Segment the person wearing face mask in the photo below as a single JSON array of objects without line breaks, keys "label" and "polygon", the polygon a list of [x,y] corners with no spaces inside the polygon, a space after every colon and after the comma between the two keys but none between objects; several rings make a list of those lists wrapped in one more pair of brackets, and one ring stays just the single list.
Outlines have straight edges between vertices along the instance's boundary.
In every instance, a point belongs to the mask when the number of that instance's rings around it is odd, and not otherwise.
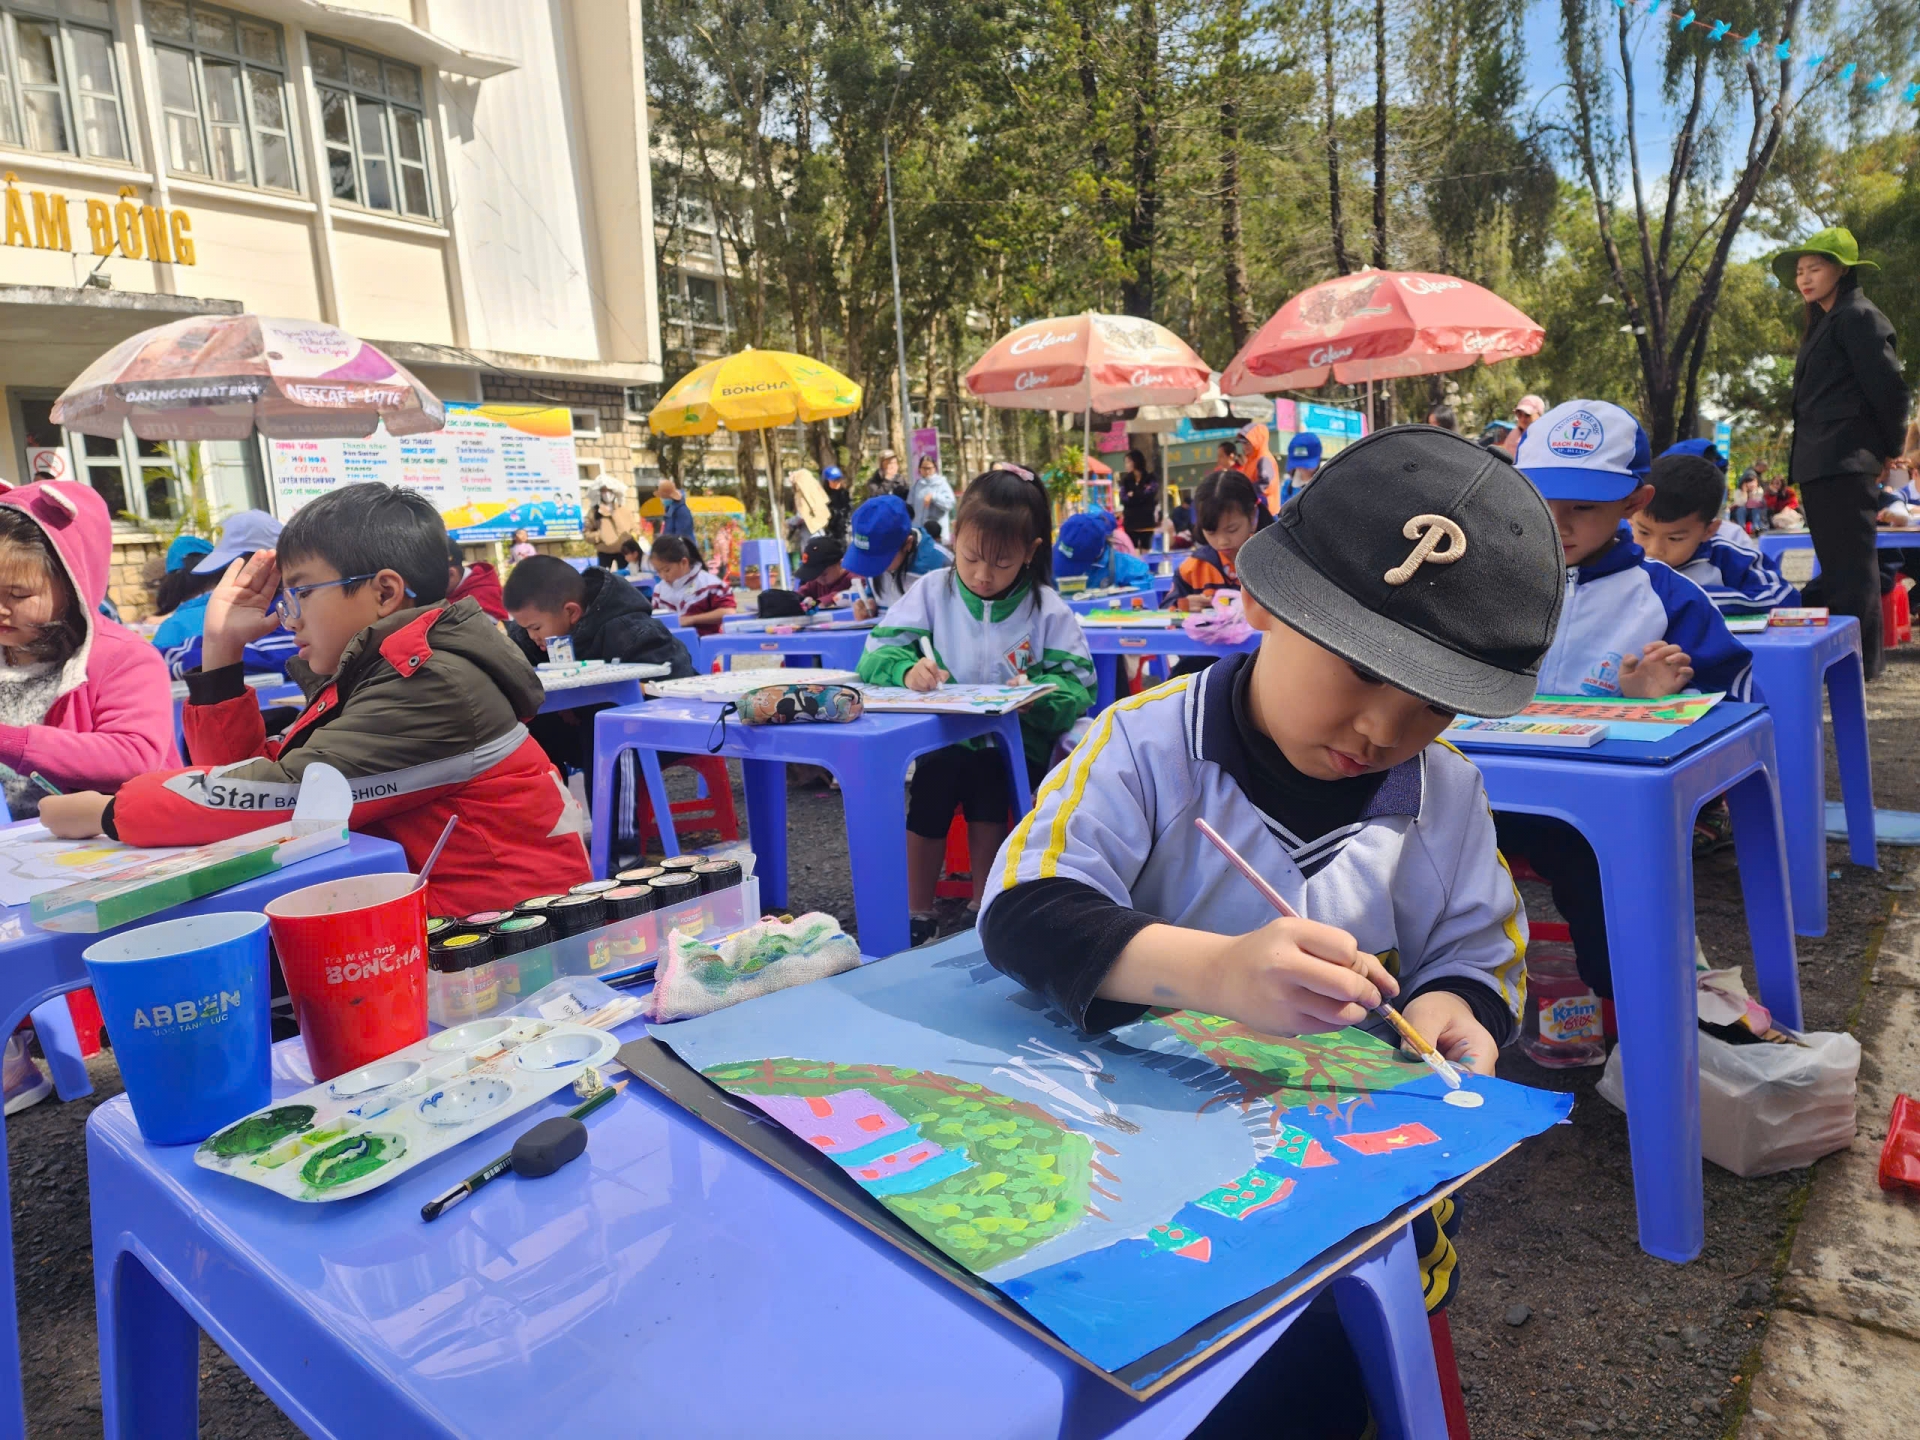
[{"label": "person wearing face mask", "polygon": [[1876,678],[1884,665],[1880,580],[1875,531],[1880,509],[1878,480],[1887,460],[1899,453],[1911,399],[1896,354],[1894,328],[1859,288],[1860,273],[1878,268],[1860,257],[1851,232],[1834,226],[1773,257],[1772,268],[1782,284],[1795,287],[1804,303],[1803,336],[1794,367],[1793,400],[1794,429],[1788,476],[1798,492],[1821,572],[1804,589],[1805,602],[1859,619],[1866,678]]}]

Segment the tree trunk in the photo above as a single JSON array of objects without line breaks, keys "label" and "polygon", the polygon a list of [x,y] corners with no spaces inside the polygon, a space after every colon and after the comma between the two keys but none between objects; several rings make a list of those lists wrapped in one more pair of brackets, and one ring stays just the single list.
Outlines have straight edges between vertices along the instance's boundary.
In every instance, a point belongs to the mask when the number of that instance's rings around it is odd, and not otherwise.
[{"label": "tree trunk", "polygon": [[1375,0],[1375,70],[1376,90],[1374,111],[1373,266],[1378,270],[1387,268],[1387,147],[1388,127],[1387,104],[1386,0]]},{"label": "tree trunk", "polygon": [[1235,353],[1245,346],[1253,331],[1252,305],[1247,277],[1242,222],[1242,191],[1240,154],[1239,88],[1240,82],[1240,3],[1230,0],[1219,80],[1222,96],[1219,111],[1223,267],[1229,329]]},{"label": "tree trunk", "polygon": [[1154,316],[1155,288],[1154,257],[1159,199],[1157,184],[1159,127],[1159,28],[1155,0],[1134,0],[1136,31],[1132,117],[1132,206],[1122,233],[1122,309],[1125,314],[1149,319]]},{"label": "tree trunk", "polygon": [[1347,251],[1343,217],[1341,175],[1336,106],[1334,0],[1326,0],[1323,15],[1324,100],[1324,132],[1328,177],[1329,212],[1334,263],[1338,274],[1349,274],[1353,267]]}]

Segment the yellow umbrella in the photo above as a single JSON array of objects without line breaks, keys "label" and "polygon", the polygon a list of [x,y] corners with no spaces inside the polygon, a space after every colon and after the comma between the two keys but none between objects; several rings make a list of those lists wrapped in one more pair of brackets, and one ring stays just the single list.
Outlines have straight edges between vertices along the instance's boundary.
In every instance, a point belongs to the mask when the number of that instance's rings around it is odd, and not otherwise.
[{"label": "yellow umbrella", "polygon": [[[653,408],[647,423],[658,434],[678,436],[711,434],[723,425],[731,431],[766,429],[799,422],[816,422],[849,415],[860,407],[863,387],[828,366],[795,353],[750,349],[702,365],[680,379]],[[776,439],[768,436],[769,482],[776,540],[783,542]]]}]

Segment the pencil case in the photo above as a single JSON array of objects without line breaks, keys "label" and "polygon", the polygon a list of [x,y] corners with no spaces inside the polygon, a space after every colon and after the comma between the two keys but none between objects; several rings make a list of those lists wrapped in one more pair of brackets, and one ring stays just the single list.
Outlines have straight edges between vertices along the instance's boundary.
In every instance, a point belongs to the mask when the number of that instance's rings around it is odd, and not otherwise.
[{"label": "pencil case", "polygon": [[851,686],[837,684],[792,683],[763,686],[748,692],[739,699],[738,718],[746,724],[783,724],[805,721],[828,723],[845,723],[860,718],[864,708],[861,693]]}]

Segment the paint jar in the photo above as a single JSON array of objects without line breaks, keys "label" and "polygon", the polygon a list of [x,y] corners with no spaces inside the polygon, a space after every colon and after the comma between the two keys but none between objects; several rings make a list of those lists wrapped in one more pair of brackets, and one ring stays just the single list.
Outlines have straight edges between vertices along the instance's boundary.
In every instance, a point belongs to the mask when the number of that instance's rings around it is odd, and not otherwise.
[{"label": "paint jar", "polygon": [[460,923],[462,928],[486,931],[512,915],[512,910],[481,910],[465,917]]},{"label": "paint jar", "polygon": [[445,1026],[456,1025],[489,1013],[499,1002],[500,989],[492,940],[488,934],[465,932],[429,946],[428,960],[429,978],[428,1008],[430,1021]]},{"label": "paint jar", "polygon": [[569,894],[573,896],[600,896],[618,887],[621,882],[617,879],[597,879],[571,886]]},{"label": "paint jar", "polygon": [[541,950],[555,938],[552,923],[547,916],[535,914],[516,914],[498,923],[489,931],[494,947],[496,968],[504,988],[511,994],[522,995],[534,993],[552,980],[552,961],[549,955],[531,956],[530,952]]},{"label": "paint jar", "polygon": [[544,913],[554,905],[568,897],[564,894],[549,894],[530,898],[522,901],[515,908],[516,912],[524,914]]},{"label": "paint jar", "polygon": [[693,867],[692,872],[698,881],[701,895],[709,894],[740,885],[742,877],[742,868],[738,860],[716,860],[703,862]]},{"label": "paint jar", "polygon": [[442,916],[429,916],[426,922],[426,934],[430,942],[458,929],[460,923],[452,917]]},{"label": "paint jar", "polygon": [[617,886],[603,897],[606,905],[606,919],[609,924],[634,918],[652,911],[655,903],[652,886],[642,883]]},{"label": "paint jar", "polygon": [[1531,1060],[1546,1068],[1572,1068],[1605,1064],[1606,1055],[1600,1000],[1578,973],[1573,946],[1564,941],[1535,939],[1527,948],[1527,1007],[1522,1026],[1521,1045]]},{"label": "paint jar", "polygon": [[666,873],[663,866],[642,866],[620,871],[615,877],[621,885],[642,884],[649,884],[660,875]]},{"label": "paint jar", "polygon": [[698,878],[692,874],[682,871],[665,873],[652,882],[656,911],[684,906],[697,900],[700,892]]},{"label": "paint jar", "polygon": [[691,872],[696,866],[706,862],[704,857],[697,855],[682,855],[663,859],[662,869],[669,873]]},{"label": "paint jar", "polygon": [[582,934],[601,927],[605,922],[606,907],[602,898],[596,895],[570,895],[556,902],[548,912],[561,938]]}]

